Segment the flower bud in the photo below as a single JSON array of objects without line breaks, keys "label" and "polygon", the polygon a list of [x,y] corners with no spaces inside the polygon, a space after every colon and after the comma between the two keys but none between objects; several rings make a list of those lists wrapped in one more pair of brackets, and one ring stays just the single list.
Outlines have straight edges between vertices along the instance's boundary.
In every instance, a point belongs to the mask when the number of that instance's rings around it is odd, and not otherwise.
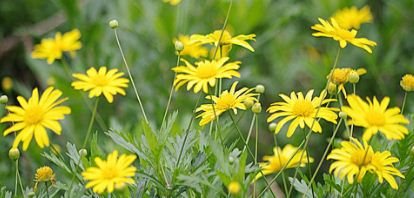
[{"label": "flower bud", "polygon": [[230,164],[233,164],[235,160],[234,157],[230,156],[229,155],[229,159],[228,159]]},{"label": "flower bud", "polygon": [[343,119],[346,119],[347,118],[347,114],[345,112],[341,111],[340,113],[339,111],[339,117]]},{"label": "flower bud", "polygon": [[110,28],[115,29],[119,27],[119,24],[117,20],[111,20],[109,23]]},{"label": "flower bud", "polygon": [[31,191],[27,193],[27,196],[30,197],[35,197],[36,196],[35,192]]},{"label": "flower bud", "polygon": [[8,97],[6,95],[2,95],[1,97],[0,95],[0,104],[6,104],[8,101]]},{"label": "flower bud", "polygon": [[176,40],[174,44],[175,48],[176,51],[180,52],[184,49],[184,45],[181,41],[177,40]]},{"label": "flower bud", "polygon": [[231,181],[227,187],[230,194],[235,195],[239,193],[241,189],[241,187],[239,183],[235,181],[232,181],[232,183]]},{"label": "flower bud", "polygon": [[270,123],[268,126],[268,130],[271,132],[275,132],[277,124],[275,123]]},{"label": "flower bud", "polygon": [[79,154],[82,158],[83,157],[87,156],[88,153],[86,149],[81,149],[79,150]]},{"label": "flower bud", "polygon": [[20,156],[20,152],[18,148],[11,148],[9,151],[9,158],[13,160],[17,160]]},{"label": "flower bud", "polygon": [[400,84],[403,89],[404,90],[408,92],[409,91],[414,91],[414,76],[410,74],[407,74],[403,76],[401,82],[400,80]]},{"label": "flower bud", "polygon": [[262,110],[261,104],[259,103],[255,103],[252,108],[252,111],[257,114],[261,112]]},{"label": "flower bud", "polygon": [[348,81],[353,84],[358,83],[360,78],[358,73],[356,71],[352,70],[349,74],[348,77]]},{"label": "flower bud", "polygon": [[255,103],[251,100],[246,100],[244,101],[243,102],[244,106],[245,104],[246,109],[250,109],[253,105]]},{"label": "flower bud", "polygon": [[255,87],[255,92],[263,94],[265,92],[265,88],[264,85],[260,84]]},{"label": "flower bud", "polygon": [[329,94],[331,95],[335,95],[337,92],[337,88],[336,84],[335,84],[331,82],[330,82],[327,89]]}]

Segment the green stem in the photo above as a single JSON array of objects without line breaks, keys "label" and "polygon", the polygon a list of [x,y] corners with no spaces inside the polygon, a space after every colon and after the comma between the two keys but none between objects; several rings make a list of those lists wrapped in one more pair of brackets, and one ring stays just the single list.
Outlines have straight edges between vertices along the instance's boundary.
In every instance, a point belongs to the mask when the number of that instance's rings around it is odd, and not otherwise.
[{"label": "green stem", "polygon": [[124,63],[130,80],[133,87],[134,91],[135,94],[141,110],[143,115],[146,122],[149,123],[149,122],[146,115],[144,108],[137,90],[137,88],[135,84],[134,79],[132,76],[131,72],[125,57],[120,43],[116,29],[114,29],[114,32],[117,44],[119,49]]},{"label": "green stem", "polygon": [[87,131],[86,137],[82,145],[82,148],[85,148],[86,145],[90,136],[92,129],[95,118],[97,111],[97,109],[99,101],[99,97],[97,97],[95,103],[92,113],[92,114],[89,124]]},{"label": "green stem", "polygon": [[[174,82],[176,78],[176,72],[173,79],[173,82],[171,86],[169,95],[166,107],[163,118],[161,125],[162,127],[166,119],[168,112],[171,102],[172,96],[174,92]],[[180,53],[178,53],[177,58],[176,66],[177,68],[180,62]]]},{"label": "green stem", "polygon": [[[287,185],[286,178],[284,172],[285,171],[281,171],[283,184],[284,186],[284,190],[286,194],[287,197],[290,197],[290,194],[287,193],[289,193]],[[274,153],[278,156],[279,164],[282,164],[281,156],[279,152],[279,149],[277,149],[277,153]],[[273,137],[275,144],[276,147],[279,147],[279,145],[277,141],[276,134],[274,134]]]},{"label": "green stem", "polygon": [[48,182],[43,182],[45,183],[45,187],[47,196],[47,198],[50,198],[49,191],[49,189]]},{"label": "green stem", "polygon": [[406,100],[408,92],[405,92],[403,101],[401,109],[401,114],[403,114],[405,108]]}]

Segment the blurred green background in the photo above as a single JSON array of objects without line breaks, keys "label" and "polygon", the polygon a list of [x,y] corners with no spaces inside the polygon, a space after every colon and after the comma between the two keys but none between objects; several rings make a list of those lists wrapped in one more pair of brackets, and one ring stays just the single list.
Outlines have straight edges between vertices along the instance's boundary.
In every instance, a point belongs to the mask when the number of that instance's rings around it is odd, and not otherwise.
[{"label": "blurred green background", "polygon": [[[10,77],[13,83],[12,90],[7,90],[2,86],[2,94],[7,94],[10,99],[9,104],[16,104],[16,95],[30,96],[32,88],[39,87],[43,90],[50,84],[62,90],[69,99],[67,103],[72,109],[72,114],[65,119],[62,136],[53,136],[53,142],[63,148],[68,141],[80,144],[85,135],[90,116],[88,108],[93,101],[88,98],[85,106],[85,94],[71,88],[70,83],[72,79],[64,70],[59,60],[50,66],[43,60],[33,60],[30,55],[34,45],[40,42],[41,38],[52,37],[57,31],[66,32],[76,27],[81,31],[83,47],[69,63],[74,72],[83,72],[91,66],[99,67],[103,65],[125,69],[112,31],[107,24],[110,19],[118,19],[120,26],[118,33],[148,116],[154,126],[159,126],[163,115],[173,77],[170,69],[175,65],[176,57],[172,40],[181,34],[187,35],[197,33],[206,34],[222,27],[229,4],[229,0],[184,0],[176,7],[158,0],[126,0],[120,1],[98,0],[4,0],[0,2],[0,78]],[[358,33],[359,37],[365,37],[378,42],[371,55],[360,49],[350,45],[342,51],[339,61],[339,67],[365,67],[368,71],[357,86],[357,92],[363,96],[391,97],[391,106],[399,106],[402,100],[403,92],[399,86],[399,81],[404,73],[414,72],[414,19],[411,14],[414,9],[414,0],[387,1],[383,0],[298,0],[294,1],[274,0],[234,0],[229,19],[228,28],[233,35],[253,33],[257,35],[256,42],[252,43],[256,51],[252,53],[234,45],[230,55],[231,60],[242,60],[240,85],[252,87],[263,83],[266,87],[266,93],[261,99],[263,107],[267,108],[272,102],[281,100],[277,94],[314,89],[321,92],[334,59],[339,44],[329,39],[312,37],[310,27],[317,22],[317,17],[328,18],[338,9],[349,6],[361,7],[369,5],[374,16],[373,23],[363,25]],[[100,123],[95,125],[101,147],[108,152],[113,149],[115,144],[102,133],[111,128],[122,128],[127,129],[136,125],[141,116],[131,85],[125,97],[116,96],[114,103],[101,102],[99,107]],[[182,89],[174,94],[171,109],[179,111],[179,121],[184,127],[188,123],[197,95]],[[22,173],[24,178],[32,178],[33,172],[37,167],[50,163],[40,156],[41,150],[32,142],[22,161]],[[10,136],[0,138],[0,178],[12,177],[12,163],[6,156],[14,137]],[[259,155],[272,154],[273,141],[272,134],[267,131],[266,113],[260,114]],[[312,136],[310,147],[311,154],[318,162],[330,133]],[[279,135],[281,144],[289,143],[297,145],[302,138],[298,129],[295,139],[286,139],[284,133]],[[243,131],[247,131],[252,115],[249,111],[240,123]],[[408,100],[407,108],[412,110],[412,101]],[[1,123],[1,130],[8,125]],[[4,109],[0,108],[0,113],[4,115]],[[1,180],[6,183],[13,182]]]}]

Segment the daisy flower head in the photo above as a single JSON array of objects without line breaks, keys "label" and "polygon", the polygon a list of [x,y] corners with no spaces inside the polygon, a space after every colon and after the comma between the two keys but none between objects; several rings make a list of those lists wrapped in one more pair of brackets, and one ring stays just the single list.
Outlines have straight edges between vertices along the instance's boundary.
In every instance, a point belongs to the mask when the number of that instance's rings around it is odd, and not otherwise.
[{"label": "daisy flower head", "polygon": [[340,26],[345,29],[359,29],[361,25],[361,24],[366,23],[372,22],[373,18],[371,11],[369,6],[364,6],[363,8],[359,9],[357,7],[353,6],[348,8],[344,8],[336,12],[333,16],[334,19],[338,22],[339,26]]},{"label": "daisy flower head", "polygon": [[326,95],[325,91],[322,92],[319,97],[313,97],[314,89],[307,92],[305,97],[301,91],[297,93],[293,92],[289,96],[282,94],[278,95],[285,101],[281,102],[276,102],[271,104],[267,111],[271,114],[270,115],[267,120],[267,122],[271,122],[279,118],[283,118],[277,122],[275,133],[279,133],[282,128],[287,122],[291,121],[287,133],[287,137],[291,137],[295,131],[297,127],[303,128],[307,125],[314,132],[321,133],[322,129],[317,118],[321,118],[332,123],[336,123],[337,115],[335,112],[340,110],[336,108],[327,107],[326,104],[336,101],[335,99],[325,99]]},{"label": "daisy flower head", "polygon": [[327,79],[338,86],[338,92],[340,92],[341,90],[345,97],[347,96],[346,91],[344,85],[349,82],[349,78],[351,74],[352,75],[353,72],[357,74],[359,76],[364,75],[367,71],[363,68],[356,69],[346,68],[335,68],[327,77]]},{"label": "daisy flower head", "polygon": [[135,184],[133,178],[137,169],[131,165],[137,157],[134,155],[129,155],[123,154],[118,157],[118,151],[114,150],[111,154],[109,154],[106,160],[102,160],[101,158],[97,157],[94,159],[97,167],[90,167],[85,170],[82,174],[85,180],[89,180],[85,187],[88,188],[92,188],[95,193],[102,194],[105,190],[109,193],[113,193],[114,189],[119,189],[123,187],[127,184]]},{"label": "daisy flower head", "polygon": [[236,80],[231,86],[230,90],[226,90],[221,93],[219,97],[215,96],[207,96],[207,98],[212,100],[213,104],[210,103],[202,105],[196,109],[196,112],[202,112],[196,118],[202,117],[201,118],[199,125],[203,126],[209,123],[215,119],[223,113],[231,109],[235,115],[238,109],[243,110],[247,109],[244,103],[253,103],[258,101],[255,97],[259,94],[253,93],[254,88],[242,88],[236,91],[236,87],[238,83]]},{"label": "daisy flower head", "polygon": [[186,60],[182,59],[186,66],[178,66],[171,69],[177,74],[176,78],[173,83],[176,90],[177,90],[182,86],[187,83],[187,90],[194,88],[194,93],[198,93],[202,89],[204,93],[208,93],[209,87],[215,87],[217,78],[218,79],[226,78],[230,79],[233,77],[240,77],[240,73],[238,71],[241,62],[237,61],[235,62],[225,63],[230,59],[227,57],[217,60],[213,60],[209,61],[207,60],[196,62],[194,66]]},{"label": "daisy flower head", "polygon": [[335,160],[331,165],[329,171],[341,179],[347,177],[348,183],[353,184],[355,177],[358,183],[360,183],[367,172],[377,175],[379,182],[383,183],[384,178],[388,182],[393,189],[398,189],[398,186],[393,175],[403,178],[405,177],[392,165],[400,160],[390,155],[392,154],[388,151],[380,152],[374,152],[373,148],[364,141],[362,145],[358,140],[352,138],[351,141],[343,141],[341,144],[341,148],[332,150],[332,152],[328,155],[327,159]]},{"label": "daisy flower head", "polygon": [[[312,163],[314,160],[312,157],[308,157],[307,152],[303,150],[288,144],[283,149],[279,147],[274,147],[273,150],[274,154],[271,156],[263,156],[263,160],[267,162],[259,162],[259,166],[262,171],[256,175],[255,179],[258,179],[263,176],[279,172],[282,168],[286,166],[286,169],[290,168],[294,168],[298,166],[303,167],[308,163]],[[309,162],[308,159],[309,158]]]},{"label": "daisy flower head", "polygon": [[400,82],[400,84],[403,89],[404,90],[408,92],[409,91],[414,91],[414,76],[411,74],[407,74],[403,76]]},{"label": "daisy flower head", "polygon": [[21,106],[7,106],[6,109],[11,112],[0,120],[1,123],[8,122],[15,123],[3,132],[5,136],[13,132],[18,132],[18,133],[13,143],[14,148],[18,147],[19,143],[23,141],[23,150],[27,150],[28,147],[34,135],[37,145],[42,148],[49,146],[50,142],[47,133],[47,128],[51,130],[58,135],[60,135],[62,130],[61,126],[58,121],[63,120],[65,115],[71,112],[70,108],[65,106],[58,106],[68,99],[66,98],[60,99],[62,92],[49,86],[40,97],[37,87],[32,92],[32,96],[27,100],[21,96],[18,96],[17,99]]},{"label": "daisy flower head", "polygon": [[45,182],[52,181],[50,182],[54,183],[56,179],[55,180],[55,175],[52,169],[48,166],[44,166],[40,168],[39,168],[36,170],[35,179],[36,182]]},{"label": "daisy flower head", "polygon": [[253,47],[246,41],[251,40],[255,41],[256,34],[255,36],[255,34],[232,36],[227,30],[221,31],[223,30],[217,30],[212,33],[205,35],[195,34],[190,37],[190,40],[195,43],[208,44],[214,44],[214,46],[225,46],[238,45],[243,47],[253,52],[255,52],[254,51]]},{"label": "daisy flower head", "polygon": [[357,30],[351,29],[353,30],[348,30],[341,27],[339,25],[335,19],[331,17],[331,22],[327,21],[323,19],[320,18],[318,19],[321,24],[315,24],[310,28],[318,32],[312,33],[313,36],[318,37],[326,37],[331,38],[339,42],[341,48],[345,48],[346,47],[348,42],[367,51],[368,53],[372,53],[372,51],[370,47],[378,45],[376,43],[376,42],[369,40],[365,38],[356,38],[357,32]]},{"label": "daisy flower head", "polygon": [[403,139],[406,134],[408,134],[408,130],[406,126],[409,122],[400,112],[400,110],[398,107],[388,108],[390,97],[385,97],[380,103],[375,96],[372,101],[369,97],[366,102],[356,95],[349,95],[347,99],[349,106],[343,106],[342,111],[346,113],[350,119],[347,123],[365,128],[362,138],[367,141],[374,135],[378,132],[382,133],[387,139],[392,140],[399,140]]},{"label": "daisy flower head", "polygon": [[87,70],[86,74],[76,73],[72,76],[78,80],[73,82],[72,81],[72,85],[75,89],[84,91],[89,92],[89,98],[98,97],[103,94],[109,103],[113,103],[113,96],[117,94],[126,95],[126,93],[124,89],[128,87],[129,80],[121,77],[125,74],[122,72],[118,72],[118,69],[113,69],[107,70],[106,66],[101,66],[98,71],[92,67]]},{"label": "daisy flower head", "polygon": [[199,43],[194,43],[190,42],[190,37],[185,35],[180,35],[177,40],[181,42],[184,46],[183,50],[181,52],[180,50],[180,55],[187,55],[197,59],[197,58],[204,57],[208,55],[208,50]]},{"label": "daisy flower head", "polygon": [[62,52],[66,52],[70,53],[71,56],[74,56],[76,51],[82,48],[82,44],[79,40],[81,36],[81,34],[79,30],[77,29],[73,29],[72,31],[64,33],[63,35],[59,32],[56,33],[55,37],[55,41]]}]

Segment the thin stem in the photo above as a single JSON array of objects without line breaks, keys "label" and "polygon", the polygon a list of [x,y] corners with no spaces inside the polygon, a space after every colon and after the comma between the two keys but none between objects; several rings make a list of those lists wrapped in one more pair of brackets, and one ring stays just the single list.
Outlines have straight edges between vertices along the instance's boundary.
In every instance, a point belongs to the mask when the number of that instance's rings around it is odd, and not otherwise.
[{"label": "thin stem", "polygon": [[47,196],[47,198],[50,198],[49,191],[49,187],[48,182],[43,182],[45,183],[45,187]]},{"label": "thin stem", "polygon": [[14,195],[17,196],[17,192],[18,180],[18,173],[19,175],[18,170],[18,158],[15,163],[15,167],[16,171],[15,172],[15,182]]},{"label": "thin stem", "polygon": [[[171,85],[169,96],[166,107],[163,118],[161,125],[161,127],[164,123],[166,119],[168,112],[171,102],[172,96],[174,92],[174,82],[176,78],[176,72],[174,75],[173,81]],[[180,54],[179,52],[177,56],[176,66],[177,68],[180,62]]]},{"label": "thin stem", "polygon": [[408,93],[409,92],[405,92],[403,101],[401,109],[401,114],[403,114],[405,108],[406,100]]},{"label": "thin stem", "polygon": [[[287,197],[290,197],[290,194],[287,193],[289,193],[287,185],[286,178],[283,170],[282,172],[282,178],[285,192]],[[277,151],[276,155],[278,156],[279,164],[282,164],[281,156],[279,152],[279,149],[277,149]],[[274,134],[273,137],[275,144],[276,147],[279,147],[279,145],[277,141],[276,134]]]},{"label": "thin stem", "polygon": [[95,103],[92,113],[92,114],[89,124],[87,131],[86,137],[82,145],[82,148],[85,148],[86,145],[90,136],[92,129],[96,114],[99,101],[99,97],[97,97]]},{"label": "thin stem", "polygon": [[[348,133],[350,136],[350,138],[352,138],[353,132],[349,127],[349,126],[346,119],[344,120],[344,124]],[[339,106],[340,104],[340,109],[342,112],[343,103],[341,94],[336,95],[338,96]]]},{"label": "thin stem", "polygon": [[132,76],[131,72],[125,57],[120,43],[116,29],[114,29],[114,32],[117,43],[119,49],[124,63],[128,74],[129,76],[130,81],[131,79],[131,83],[133,86],[134,92],[136,96],[138,102],[143,115],[146,122],[149,123],[149,122],[146,115],[144,108],[137,90],[137,88],[135,84],[134,79]]},{"label": "thin stem", "polygon": [[[256,124],[255,131],[255,151],[254,164],[257,164],[258,147],[258,119],[255,113],[253,117],[255,120],[255,126]],[[256,191],[256,180],[254,180],[253,191],[253,197],[255,197]],[[250,137],[250,131],[249,133],[249,137]],[[249,138],[247,139],[249,140]]]}]

